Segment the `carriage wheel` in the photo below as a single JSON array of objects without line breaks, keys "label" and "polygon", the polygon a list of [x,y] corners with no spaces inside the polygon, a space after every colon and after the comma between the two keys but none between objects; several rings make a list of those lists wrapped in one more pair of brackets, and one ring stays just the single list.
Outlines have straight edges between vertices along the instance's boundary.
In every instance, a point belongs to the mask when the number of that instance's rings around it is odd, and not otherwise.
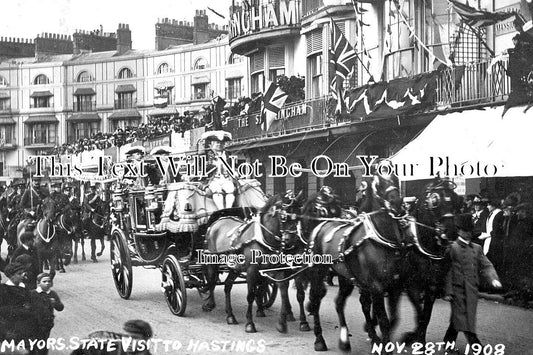
[{"label": "carriage wheel", "polygon": [[271,307],[274,303],[277,296],[278,291],[278,287],[276,283],[273,281],[269,279],[266,280],[264,292],[260,295],[258,295],[258,300],[262,305],[265,309],[267,309]]},{"label": "carriage wheel", "polygon": [[127,299],[130,297],[132,289],[132,264],[125,238],[121,232],[117,230],[112,232],[111,253],[111,268],[114,281],[117,291],[121,298]]},{"label": "carriage wheel", "polygon": [[162,290],[165,296],[169,308],[174,315],[181,316],[185,313],[187,302],[187,292],[184,277],[179,263],[177,259],[174,255],[168,255],[163,262],[162,267]]}]

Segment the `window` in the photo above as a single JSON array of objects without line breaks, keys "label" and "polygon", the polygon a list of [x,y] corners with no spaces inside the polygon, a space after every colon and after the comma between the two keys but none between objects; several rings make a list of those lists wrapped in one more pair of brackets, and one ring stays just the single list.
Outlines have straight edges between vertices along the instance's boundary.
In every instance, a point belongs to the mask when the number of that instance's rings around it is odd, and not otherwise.
[{"label": "window", "polygon": [[47,96],[48,97],[33,97],[33,103],[31,104],[30,105],[31,108],[48,108],[52,107],[51,102],[51,98]]},{"label": "window", "polygon": [[57,123],[38,123],[29,125],[26,131],[25,141],[25,145],[42,144],[56,144],[57,140]]},{"label": "window", "polygon": [[285,69],[281,68],[282,69],[273,69],[269,70],[269,80],[276,83],[281,76],[285,75]]},{"label": "window", "polygon": [[159,99],[158,102],[165,102],[165,104],[173,104],[174,102],[172,92],[173,87],[167,87],[165,88],[156,88],[157,94],[154,98],[154,99]]},{"label": "window", "polygon": [[86,82],[93,81],[93,79],[91,75],[88,71],[83,71],[78,75],[77,80],[77,82]]},{"label": "window", "polygon": [[323,95],[323,58],[322,54],[316,54],[309,57],[308,58],[309,69],[311,78],[311,97],[314,98],[319,97]]},{"label": "window", "polygon": [[0,125],[0,145],[7,144],[15,144],[14,134],[14,130],[15,126],[13,125]]},{"label": "window", "polygon": [[244,57],[238,54],[234,53],[232,53],[229,58],[228,63],[231,64],[235,64],[240,63],[244,61]]},{"label": "window", "polygon": [[74,108],[72,109],[76,112],[88,112],[95,111],[96,107],[96,103],[93,99],[93,95],[77,95],[74,104]]},{"label": "window", "polygon": [[49,84],[50,82],[47,76],[43,74],[39,74],[34,80],[34,84],[37,85]]},{"label": "window", "polygon": [[263,92],[264,90],[264,84],[265,78],[264,79],[264,74],[261,70],[261,72],[258,72],[251,75],[251,89],[252,93],[256,93]]},{"label": "window", "polygon": [[91,137],[99,131],[99,122],[94,121],[92,122],[73,122],[69,123],[68,132],[68,137],[67,139],[70,144],[84,138]]},{"label": "window", "polygon": [[204,84],[197,84],[193,85],[193,100],[201,100],[206,99],[207,95],[207,84],[203,83]]},{"label": "window", "polygon": [[270,81],[277,83],[279,77],[285,74],[285,47],[273,47],[268,49],[268,65],[269,69],[268,73],[268,77]]},{"label": "window", "polygon": [[117,94],[118,99],[116,100],[115,101],[115,109],[130,109],[135,107],[135,103],[133,95],[135,93],[131,92],[122,92]]},{"label": "window", "polygon": [[118,79],[124,79],[131,78],[134,76],[132,71],[128,68],[124,68],[119,71]]},{"label": "window", "polygon": [[3,76],[0,76],[0,86],[8,86],[8,82],[7,81]]},{"label": "window", "polygon": [[10,110],[10,99],[8,98],[0,98],[0,111],[9,110]]},{"label": "window", "polygon": [[207,60],[204,58],[200,58],[198,59],[197,59],[194,65],[194,70],[199,70],[206,69],[208,66]]},{"label": "window", "polygon": [[241,78],[233,78],[235,79],[231,79],[227,80],[228,85],[227,89],[226,98],[231,100],[232,99],[236,99],[240,97],[241,95]]},{"label": "window", "polygon": [[[385,63],[387,80],[413,75],[415,66],[414,45],[411,38],[409,29],[402,19],[393,1],[388,1],[385,5],[385,22],[387,30],[385,36]],[[413,0],[404,1],[401,9],[404,16],[412,28],[415,27],[414,9],[412,5]]]},{"label": "window", "polygon": [[160,64],[157,70],[157,74],[162,74],[170,72],[170,68],[168,64],[167,63],[163,63],[161,64]]}]

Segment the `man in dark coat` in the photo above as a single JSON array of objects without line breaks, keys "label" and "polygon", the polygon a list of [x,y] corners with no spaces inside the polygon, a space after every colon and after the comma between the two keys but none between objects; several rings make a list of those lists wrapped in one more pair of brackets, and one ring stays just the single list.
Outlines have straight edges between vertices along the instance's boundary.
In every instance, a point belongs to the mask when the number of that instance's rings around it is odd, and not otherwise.
[{"label": "man in dark coat", "polygon": [[21,245],[14,251],[12,256],[12,260],[20,261],[20,257],[25,255],[28,259],[28,266],[26,269],[26,288],[30,289],[35,289],[37,286],[37,275],[41,272],[40,268],[38,255],[34,245],[34,236],[33,232],[25,231],[20,237]]},{"label": "man in dark coat", "polygon": [[477,243],[475,244],[483,245],[483,241],[478,239],[481,234],[486,231],[486,222],[489,212],[486,206],[486,201],[483,201],[479,195],[475,195],[473,199],[473,205],[474,211],[472,215],[474,227],[472,238],[472,242]]},{"label": "man in dark coat", "polygon": [[0,285],[0,341],[5,340],[14,340],[17,342],[31,338],[35,334],[36,330],[37,319],[32,304],[30,291],[24,288],[22,282],[25,276],[25,266],[17,262],[13,262],[5,268],[4,273],[10,279],[5,283]]},{"label": "man in dark coat", "polygon": [[469,344],[480,343],[476,333],[476,318],[478,295],[478,289],[480,281],[480,276],[495,288],[501,288],[501,284],[495,270],[488,258],[484,255],[480,246],[471,242],[473,226],[471,214],[462,214],[455,217],[455,221],[458,231],[458,238],[452,244],[450,248],[449,254],[451,261],[451,267],[446,279],[446,295],[444,299],[452,302],[452,308],[450,325],[444,337],[445,342],[455,341],[459,331],[464,332]]},{"label": "man in dark coat", "polygon": [[19,204],[19,209],[23,209],[27,212],[32,212],[35,214],[38,210],[38,209],[42,202],[43,198],[40,188],[40,179],[32,179],[32,186],[25,191],[22,196],[21,200]]},{"label": "man in dark coat", "polygon": [[61,182],[57,181],[59,182],[54,182],[52,185],[52,189],[53,189],[50,195],[50,196],[54,201],[56,205],[56,209],[55,210],[59,213],[64,213],[66,208],[68,208],[69,202],[68,198],[65,194],[61,189]]}]

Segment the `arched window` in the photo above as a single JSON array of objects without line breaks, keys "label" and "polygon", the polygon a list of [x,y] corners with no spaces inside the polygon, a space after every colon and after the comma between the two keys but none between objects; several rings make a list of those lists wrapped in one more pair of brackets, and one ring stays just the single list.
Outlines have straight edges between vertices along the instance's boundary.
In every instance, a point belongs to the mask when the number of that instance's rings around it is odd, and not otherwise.
[{"label": "arched window", "polygon": [[170,67],[169,67],[168,63],[164,63],[160,64],[157,70],[157,74],[159,74],[168,73],[170,71]]},{"label": "arched window", "polygon": [[2,76],[0,76],[0,86],[7,86],[8,84],[7,80]]},{"label": "arched window", "polygon": [[124,79],[133,77],[133,72],[128,68],[124,68],[119,71],[118,79]]},{"label": "arched window", "polygon": [[205,69],[208,67],[208,63],[206,59],[204,58],[200,58],[196,60],[194,66],[194,70],[200,70]]},{"label": "arched window", "polygon": [[78,75],[77,80],[77,82],[88,82],[93,80],[93,79],[91,75],[88,71],[83,71]]},{"label": "arched window", "polygon": [[47,76],[43,74],[39,74],[34,80],[34,84],[36,85],[49,84],[50,82]]},{"label": "arched window", "polygon": [[234,64],[239,63],[243,61],[244,61],[244,57],[236,53],[232,53],[229,58],[228,64]]}]

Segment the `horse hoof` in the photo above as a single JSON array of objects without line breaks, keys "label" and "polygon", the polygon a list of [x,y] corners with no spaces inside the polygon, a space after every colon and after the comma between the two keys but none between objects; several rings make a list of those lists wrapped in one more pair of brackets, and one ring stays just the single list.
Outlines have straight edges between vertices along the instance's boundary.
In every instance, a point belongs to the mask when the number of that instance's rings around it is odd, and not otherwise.
[{"label": "horse hoof", "polygon": [[288,322],[295,322],[296,320],[293,313],[288,313],[286,317]]},{"label": "horse hoof", "polygon": [[349,352],[351,351],[351,347],[350,342],[343,342],[339,340],[339,344],[338,345],[340,350],[345,352]]},{"label": "horse hoof", "polygon": [[100,252],[98,253],[97,254],[98,257],[102,256],[103,252]]},{"label": "horse hoof", "polygon": [[300,331],[305,332],[310,331],[311,329],[308,322],[301,322],[300,325]]},{"label": "horse hoof", "polygon": [[276,327],[276,328],[279,333],[286,334],[288,331],[287,325],[286,324],[278,323]]},{"label": "horse hoof", "polygon": [[314,348],[315,351],[320,352],[327,351],[328,349],[326,343],[325,345],[325,341],[321,340],[323,341],[315,341]]},{"label": "horse hoof", "polygon": [[209,312],[212,311],[215,307],[215,305],[213,304],[205,304],[202,306],[202,310],[205,312]]},{"label": "horse hoof", "polygon": [[245,328],[245,332],[248,333],[256,333],[257,331],[254,323],[253,322],[251,323],[246,324]]},{"label": "horse hoof", "polygon": [[265,312],[262,310],[257,310],[256,313],[256,317],[266,317]]},{"label": "horse hoof", "polygon": [[82,258],[82,261],[86,261],[86,257],[84,255]]},{"label": "horse hoof", "polygon": [[67,272],[63,269],[60,269],[59,272],[60,273],[64,273]]},{"label": "horse hoof", "polygon": [[238,324],[237,320],[236,319],[232,314],[230,317],[229,315],[226,319],[228,325],[234,325]]}]

